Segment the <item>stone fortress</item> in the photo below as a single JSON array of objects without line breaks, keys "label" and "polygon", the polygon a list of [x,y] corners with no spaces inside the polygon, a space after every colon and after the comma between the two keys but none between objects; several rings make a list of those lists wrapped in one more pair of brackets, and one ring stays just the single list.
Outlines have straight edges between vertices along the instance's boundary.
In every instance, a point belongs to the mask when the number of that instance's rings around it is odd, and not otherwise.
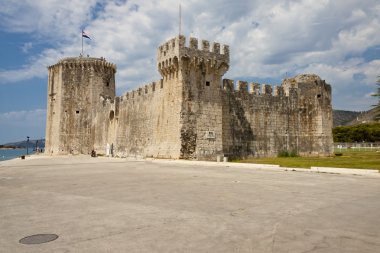
[{"label": "stone fortress", "polygon": [[200,47],[197,39],[191,38],[187,46],[185,36],[181,35],[168,41],[157,49],[157,66],[162,79],[120,96],[115,96],[115,80],[116,66],[102,58],[77,57],[61,59],[57,64],[49,66],[46,138],[46,153],[53,155],[66,154],[90,154],[93,149],[99,154],[123,157],[142,157],[211,160],[216,160],[216,156],[227,156],[231,158],[264,157],[274,156],[283,151],[293,152],[305,156],[325,156],[333,153],[331,87],[315,75],[299,75],[293,78],[286,78],[279,87],[222,79],[230,64],[229,46],[213,43],[211,47],[208,41],[202,39]]}]

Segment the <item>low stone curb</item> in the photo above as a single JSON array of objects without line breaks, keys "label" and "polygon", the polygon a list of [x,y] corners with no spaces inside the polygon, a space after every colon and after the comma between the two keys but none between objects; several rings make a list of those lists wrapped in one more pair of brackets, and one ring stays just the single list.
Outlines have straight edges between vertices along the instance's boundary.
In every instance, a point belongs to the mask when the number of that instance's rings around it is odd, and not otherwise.
[{"label": "low stone curb", "polygon": [[259,164],[245,163],[225,162],[205,161],[184,160],[178,160],[158,159],[152,159],[151,161],[162,163],[170,163],[187,164],[185,163],[196,165],[203,165],[217,167],[231,167],[231,166],[252,168],[263,169],[280,169],[282,168],[278,165],[268,164]]},{"label": "low stone curb", "polygon": [[321,173],[342,174],[359,175],[380,177],[380,174],[378,170],[361,169],[345,168],[321,167],[312,167],[309,169],[305,168],[301,168],[281,167],[279,165],[269,164],[261,164],[245,163],[223,162],[202,161],[180,160],[168,160],[165,159],[161,160],[152,160],[165,163],[191,163],[195,165],[203,165],[217,167],[215,166],[222,167],[241,167],[253,169],[259,169],[275,171],[293,171],[315,173]]},{"label": "low stone curb", "polygon": [[346,174],[361,175],[369,175],[380,176],[380,174],[378,170],[359,169],[347,168],[342,168],[324,167],[311,167],[310,171],[311,170],[313,172],[332,173]]}]

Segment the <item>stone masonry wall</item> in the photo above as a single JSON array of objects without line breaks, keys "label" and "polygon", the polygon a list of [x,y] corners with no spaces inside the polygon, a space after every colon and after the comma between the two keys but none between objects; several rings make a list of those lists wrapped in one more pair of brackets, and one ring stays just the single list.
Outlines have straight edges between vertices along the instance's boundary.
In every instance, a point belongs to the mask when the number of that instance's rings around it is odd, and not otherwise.
[{"label": "stone masonry wall", "polygon": [[287,111],[289,107],[289,98],[282,95],[281,87],[278,87],[279,95],[272,96],[270,86],[263,86],[263,91],[259,91],[260,85],[251,83],[250,92],[248,92],[248,84],[245,82],[237,81],[236,90],[234,88],[234,82],[231,80],[224,80],[223,85],[223,148],[225,155],[232,157],[249,157],[272,156],[281,150],[286,150]]},{"label": "stone masonry wall", "polygon": [[[248,83],[237,81],[235,90],[233,80],[223,80],[223,150],[225,155],[232,157],[262,157],[275,156],[282,151],[294,152],[304,156],[313,155],[328,155],[332,153],[331,114],[331,87],[314,75],[311,81],[304,82],[294,79],[285,80],[282,86],[274,88],[274,94],[270,85],[262,85],[251,83],[247,89]],[[286,84],[293,81],[293,85]]]},{"label": "stone masonry wall", "polygon": [[159,81],[127,93],[120,98],[119,111],[117,119],[115,146],[115,155],[123,156],[179,158],[179,151],[180,147],[179,136],[179,114],[180,100],[179,91],[175,92],[176,88],[172,87],[177,83],[175,79]]},{"label": "stone masonry wall", "polygon": [[45,140],[45,152],[48,154],[58,154],[59,151],[60,129],[61,107],[62,103],[62,84],[61,80],[62,70],[62,66],[57,66],[55,67],[49,67],[48,80],[47,105],[46,135]]},{"label": "stone masonry wall", "polygon": [[115,95],[115,84],[114,75],[116,71],[115,65],[108,63],[104,59],[76,57],[78,58],[66,58],[60,61],[55,65],[49,67],[49,81],[48,85],[49,95],[47,126],[46,137],[47,135],[47,148],[46,152],[50,154],[90,154],[96,140],[95,130],[97,126],[93,120],[97,114],[98,105],[100,96],[108,97],[113,99]]},{"label": "stone masonry wall", "polygon": [[275,156],[282,151],[293,151],[301,155],[328,155],[332,153],[332,124],[331,87],[315,75],[302,75],[286,79],[279,87],[222,79],[229,66],[229,47],[207,41],[190,38],[188,46],[184,36],[179,36],[161,45],[157,51],[157,68],[163,79],[129,92],[119,97],[115,97],[115,78],[116,66],[107,62],[102,58],[66,58],[49,68],[47,125],[46,130],[46,153],[51,154],[89,154],[93,149],[99,154],[120,156],[214,160],[218,154],[236,158],[249,157]]},{"label": "stone masonry wall", "polygon": [[[210,43],[205,40],[201,41],[201,48],[198,48],[198,40],[194,38],[190,38],[189,47],[181,47],[179,51],[180,59],[180,73],[183,79],[183,101],[181,113],[181,120],[182,124],[181,135],[181,158],[190,159],[214,159],[217,154],[222,154],[222,112],[221,81],[222,77],[229,67],[229,51],[227,46],[223,46],[223,52],[221,52],[219,43],[214,43],[210,49]],[[183,45],[186,44],[183,37]]]}]

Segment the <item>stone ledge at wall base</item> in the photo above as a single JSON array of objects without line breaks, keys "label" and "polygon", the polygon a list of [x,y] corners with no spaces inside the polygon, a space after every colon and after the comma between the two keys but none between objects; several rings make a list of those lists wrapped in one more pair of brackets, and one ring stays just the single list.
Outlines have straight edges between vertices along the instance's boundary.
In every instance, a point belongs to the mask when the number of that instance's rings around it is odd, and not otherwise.
[{"label": "stone ledge at wall base", "polygon": [[[161,160],[152,159],[155,161],[173,163],[179,162],[177,163],[187,162],[195,164],[206,165],[210,166],[235,167],[240,167],[249,169],[253,169],[273,171],[281,172],[282,171],[290,171],[301,172],[316,173],[337,174],[356,175],[361,176],[380,177],[380,171],[378,170],[361,169],[345,168],[320,167],[311,167],[311,169],[305,168],[280,167],[280,165],[272,164],[264,164],[246,163],[230,162],[226,163],[207,161],[185,160],[177,160],[159,159]],[[220,156],[220,160],[221,162],[223,156]]]},{"label": "stone ledge at wall base", "polygon": [[379,170],[373,169],[374,170],[366,169],[360,169],[346,168],[342,168],[324,167],[311,167],[310,171],[314,172],[325,173],[333,173],[342,174],[361,175],[369,175],[380,176]]}]

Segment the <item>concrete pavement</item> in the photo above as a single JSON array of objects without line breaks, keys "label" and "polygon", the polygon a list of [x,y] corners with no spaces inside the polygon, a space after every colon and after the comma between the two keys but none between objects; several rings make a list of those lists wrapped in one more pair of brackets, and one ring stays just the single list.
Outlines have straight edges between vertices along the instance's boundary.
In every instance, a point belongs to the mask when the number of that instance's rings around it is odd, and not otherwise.
[{"label": "concrete pavement", "polygon": [[[133,160],[80,156],[76,157],[38,157],[0,162],[0,252],[291,252],[380,252],[380,178],[376,177],[278,170],[270,167],[261,169],[256,166],[184,161]],[[36,234],[55,234],[59,236],[57,240],[43,244],[27,245],[19,243],[20,238]]]}]

